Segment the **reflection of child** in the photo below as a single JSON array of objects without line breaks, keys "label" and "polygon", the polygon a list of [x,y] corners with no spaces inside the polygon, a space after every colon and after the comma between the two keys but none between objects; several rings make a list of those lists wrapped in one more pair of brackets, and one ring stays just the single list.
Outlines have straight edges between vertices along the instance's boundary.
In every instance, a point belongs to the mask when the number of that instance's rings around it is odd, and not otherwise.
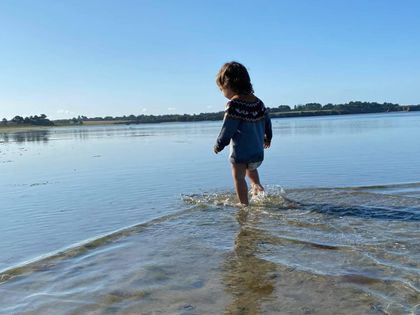
[{"label": "reflection of child", "polygon": [[248,191],[245,176],[250,179],[253,193],[254,194],[264,191],[259,179],[259,175],[257,169],[262,163],[264,156],[264,150],[270,147],[272,135],[271,121],[265,107],[263,102],[253,94],[253,90],[249,75],[246,68],[242,64],[235,62],[231,62],[224,64],[217,75],[216,82],[223,94],[229,101],[226,106],[224,119],[222,128],[214,147],[214,151],[217,155],[226,146],[230,143],[230,161],[232,164],[232,174],[237,195],[242,205],[248,205]]}]

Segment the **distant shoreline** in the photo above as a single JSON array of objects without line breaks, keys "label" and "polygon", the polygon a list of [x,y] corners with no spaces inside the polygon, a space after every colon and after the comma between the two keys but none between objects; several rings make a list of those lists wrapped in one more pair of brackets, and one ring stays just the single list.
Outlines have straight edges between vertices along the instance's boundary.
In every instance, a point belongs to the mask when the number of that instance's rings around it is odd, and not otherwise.
[{"label": "distant shoreline", "polygon": [[[179,122],[216,121],[222,120],[224,116],[224,111],[210,113],[190,114],[137,115],[122,116],[114,117],[110,116],[102,117],[93,117],[79,116],[68,119],[63,119],[51,121],[43,114],[28,117],[16,116],[9,122],[5,117],[0,124],[0,130],[12,130],[12,128],[20,130],[38,128],[70,126],[75,126],[82,125],[86,126],[117,125],[145,124],[156,123]],[[367,114],[378,113],[420,111],[420,105],[402,105],[390,103],[365,102],[359,101],[352,101],[344,104],[332,104],[330,103],[323,105],[319,103],[309,103],[302,105],[295,105],[293,108],[288,105],[281,105],[277,107],[267,107],[268,112],[272,118],[306,117],[357,114]]]},{"label": "distant shoreline", "polygon": [[[213,121],[218,121],[223,120],[223,113],[222,111],[220,119],[209,119],[177,121],[168,120],[145,122],[135,122],[131,120],[114,120],[110,121],[96,120],[83,121],[83,124],[67,124],[63,123],[63,120],[53,120],[54,125],[47,126],[31,125],[26,124],[20,125],[0,125],[0,132],[4,131],[11,132],[16,132],[38,130],[43,130],[52,128],[69,127],[98,126],[133,125],[174,122],[190,122]],[[318,111],[302,111],[278,112],[270,113],[271,118],[289,118],[330,116],[349,115],[379,114],[396,113],[408,113],[413,111],[399,111],[379,112],[357,113],[344,113],[331,110],[320,110]]]},{"label": "distant shoreline", "polygon": [[78,127],[87,126],[98,126],[115,125],[122,124],[122,122],[110,121],[91,121],[81,124],[56,124],[48,126],[30,125],[26,124],[18,125],[10,125],[8,126],[0,125],[0,132],[3,131],[13,132],[14,131],[23,131],[40,130],[44,130],[52,128],[69,127],[80,126]]}]

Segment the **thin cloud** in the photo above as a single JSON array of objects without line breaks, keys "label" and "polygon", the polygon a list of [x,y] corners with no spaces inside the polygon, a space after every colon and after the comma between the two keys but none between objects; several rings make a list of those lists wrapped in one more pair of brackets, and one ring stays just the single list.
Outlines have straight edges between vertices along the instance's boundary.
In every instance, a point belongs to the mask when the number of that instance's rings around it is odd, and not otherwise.
[{"label": "thin cloud", "polygon": [[58,109],[57,112],[57,114],[60,114],[69,115],[73,113],[72,111],[65,109]]}]

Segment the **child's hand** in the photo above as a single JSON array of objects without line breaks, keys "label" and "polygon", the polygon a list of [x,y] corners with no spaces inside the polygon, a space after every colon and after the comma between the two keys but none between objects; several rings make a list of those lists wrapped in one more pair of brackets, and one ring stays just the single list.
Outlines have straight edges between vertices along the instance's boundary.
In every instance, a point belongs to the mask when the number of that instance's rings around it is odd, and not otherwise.
[{"label": "child's hand", "polygon": [[217,147],[219,146],[215,145],[214,146],[213,150],[215,154],[217,154],[222,151]]}]

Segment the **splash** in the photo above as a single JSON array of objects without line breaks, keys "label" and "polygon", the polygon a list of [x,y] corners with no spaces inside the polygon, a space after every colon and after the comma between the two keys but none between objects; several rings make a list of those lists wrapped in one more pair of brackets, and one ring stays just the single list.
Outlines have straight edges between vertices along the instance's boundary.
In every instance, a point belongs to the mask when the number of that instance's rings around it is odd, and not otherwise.
[{"label": "splash", "polygon": [[[252,189],[249,193],[250,197],[250,201],[249,208],[264,208],[272,210],[275,209],[288,209],[299,208],[300,204],[296,201],[291,199],[283,188],[279,186],[268,186],[265,191],[260,192],[256,194],[252,194]],[[182,200],[186,203],[192,205],[198,205],[204,207],[239,207],[238,201],[235,192],[215,192],[213,193],[205,192],[200,194],[182,195]]]}]

